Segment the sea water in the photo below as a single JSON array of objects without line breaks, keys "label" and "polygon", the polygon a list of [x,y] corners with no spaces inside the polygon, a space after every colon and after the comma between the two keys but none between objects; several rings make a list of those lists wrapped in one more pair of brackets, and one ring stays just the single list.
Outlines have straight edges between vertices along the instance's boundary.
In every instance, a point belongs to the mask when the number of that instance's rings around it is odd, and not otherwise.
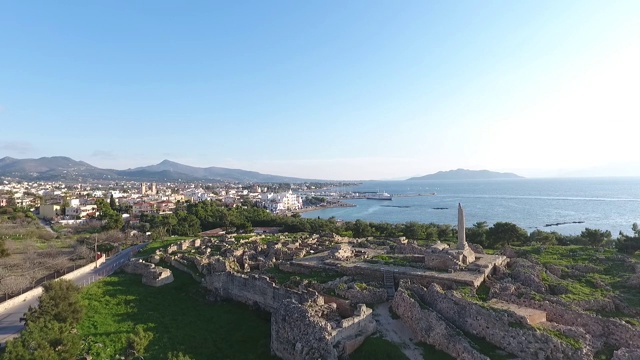
[{"label": "sea water", "polygon": [[[362,220],[380,222],[401,223],[412,221],[456,225],[457,221],[457,204],[461,203],[465,211],[467,227],[478,221],[485,221],[490,225],[499,221],[512,222],[529,231],[539,229],[567,234],[578,234],[587,227],[611,231],[615,238],[620,231],[631,235],[631,227],[634,222],[640,223],[640,178],[565,178],[561,179],[529,179],[442,181],[369,181],[357,186],[339,189],[343,191],[382,191],[395,195],[392,201],[376,200],[347,200],[357,207],[327,209],[303,214],[303,217],[337,218],[343,220]],[[433,196],[400,197],[396,195],[426,194],[437,193]]]}]

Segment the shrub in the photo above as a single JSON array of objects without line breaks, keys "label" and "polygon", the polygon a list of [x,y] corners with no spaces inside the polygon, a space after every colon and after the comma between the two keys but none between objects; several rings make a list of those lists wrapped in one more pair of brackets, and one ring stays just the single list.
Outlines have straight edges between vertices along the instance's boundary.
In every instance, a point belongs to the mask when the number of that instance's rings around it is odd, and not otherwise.
[{"label": "shrub", "polygon": [[136,356],[140,356],[144,355],[145,349],[153,337],[153,334],[144,330],[143,326],[139,325],[136,325],[133,333],[129,335],[128,340],[128,345],[127,358],[132,359]]},{"label": "shrub", "polygon": [[358,290],[362,291],[367,290],[368,287],[367,286],[365,283],[357,282],[356,284],[355,282],[355,286]]}]

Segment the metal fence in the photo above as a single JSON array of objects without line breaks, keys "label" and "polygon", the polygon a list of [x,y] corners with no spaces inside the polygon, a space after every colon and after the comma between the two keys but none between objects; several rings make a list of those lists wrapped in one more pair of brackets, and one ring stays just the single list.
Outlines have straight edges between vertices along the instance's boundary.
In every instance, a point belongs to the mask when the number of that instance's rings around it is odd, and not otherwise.
[{"label": "metal fence", "polygon": [[[88,276],[84,275],[82,280],[76,281],[77,284],[81,286],[86,286],[105,277],[110,275],[127,262],[137,251],[141,247],[138,244],[138,248],[130,252],[129,255],[112,264],[104,265],[104,264],[95,270],[92,270],[92,274]],[[24,294],[24,293],[40,286],[45,282],[57,279],[81,267],[82,266],[73,265],[62,271],[53,273],[39,279],[31,285],[26,286],[15,292],[2,294],[0,296],[0,304],[17,296]]]},{"label": "metal fence", "polygon": [[89,276],[85,279],[80,280],[77,284],[83,287],[87,286],[101,279],[110,275],[123,265],[130,260],[131,256],[129,256],[113,264],[110,264],[107,266],[99,268],[100,270]]}]

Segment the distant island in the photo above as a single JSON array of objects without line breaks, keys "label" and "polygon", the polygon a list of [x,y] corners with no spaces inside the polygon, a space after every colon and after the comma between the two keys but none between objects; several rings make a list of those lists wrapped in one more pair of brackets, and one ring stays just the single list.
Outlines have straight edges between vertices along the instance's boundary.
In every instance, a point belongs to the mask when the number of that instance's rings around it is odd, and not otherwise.
[{"label": "distant island", "polygon": [[440,171],[436,173],[407,179],[407,181],[414,180],[476,180],[499,179],[514,179],[523,178],[523,177],[513,173],[505,173],[486,170],[479,170],[457,169],[456,170]]}]

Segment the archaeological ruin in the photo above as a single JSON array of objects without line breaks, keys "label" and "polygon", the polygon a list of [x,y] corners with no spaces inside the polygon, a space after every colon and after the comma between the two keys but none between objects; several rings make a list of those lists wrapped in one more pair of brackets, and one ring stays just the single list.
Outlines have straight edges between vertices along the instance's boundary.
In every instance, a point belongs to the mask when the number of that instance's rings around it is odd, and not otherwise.
[{"label": "archaeological ruin", "polygon": [[[271,348],[274,355],[286,360],[319,359],[346,359],[368,337],[380,330],[371,306],[387,303],[412,334],[415,341],[425,343],[458,359],[489,359],[476,344],[478,338],[499,348],[507,358],[536,359],[593,359],[599,354],[609,351],[611,359],[637,359],[640,352],[640,328],[615,318],[600,316],[601,310],[639,315],[615,299],[598,302],[568,302],[554,295],[561,287],[550,288],[540,277],[562,278],[565,274],[551,266],[547,267],[517,256],[514,250],[508,248],[497,254],[488,254],[466,241],[464,211],[459,204],[457,243],[450,244],[439,242],[427,245],[405,238],[387,239],[354,239],[333,234],[311,235],[276,234],[234,235],[180,241],[150,256],[147,262],[133,261],[125,266],[126,271],[143,275],[143,283],[158,286],[172,281],[171,271],[154,264],[165,264],[189,273],[207,289],[211,301],[227,299],[244,303],[271,313]],[[575,266],[571,274],[576,277],[593,269]]]}]

